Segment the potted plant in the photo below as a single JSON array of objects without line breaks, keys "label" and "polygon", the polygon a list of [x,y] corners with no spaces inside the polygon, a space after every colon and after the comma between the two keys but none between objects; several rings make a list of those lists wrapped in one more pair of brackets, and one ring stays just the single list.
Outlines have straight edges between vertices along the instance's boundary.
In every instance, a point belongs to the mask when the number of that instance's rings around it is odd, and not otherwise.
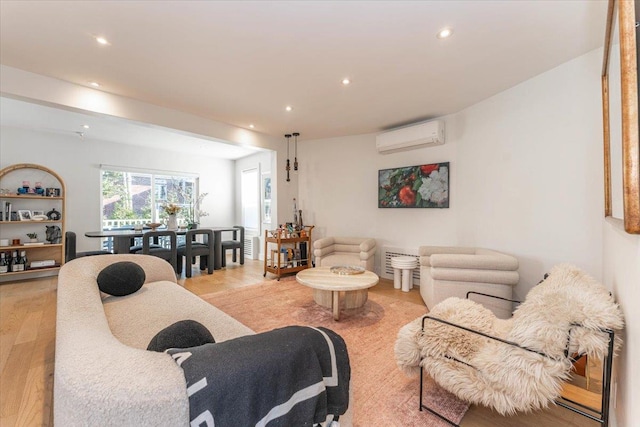
[{"label": "potted plant", "polygon": [[185,221],[186,219],[188,225],[188,229],[193,229],[197,228],[200,217],[209,215],[208,213],[200,209],[202,201],[209,193],[201,193],[198,197],[192,198],[189,207],[188,211],[185,216]]},{"label": "potted plant", "polygon": [[37,239],[38,236],[37,233],[27,233],[26,235],[30,238],[30,242],[35,242],[39,241]]}]

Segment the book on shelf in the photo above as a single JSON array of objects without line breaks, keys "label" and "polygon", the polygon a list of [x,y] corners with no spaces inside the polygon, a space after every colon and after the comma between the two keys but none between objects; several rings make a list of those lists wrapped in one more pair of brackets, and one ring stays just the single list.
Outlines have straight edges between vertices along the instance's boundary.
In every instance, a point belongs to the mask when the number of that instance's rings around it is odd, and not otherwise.
[{"label": "book on shelf", "polygon": [[42,242],[24,242],[23,245],[26,246],[38,246],[43,245],[46,243]]},{"label": "book on shelf", "polygon": [[55,260],[44,260],[40,261],[32,261],[30,264],[30,268],[36,268],[51,267],[56,265]]},{"label": "book on shelf", "polygon": [[3,207],[2,212],[3,216],[2,220],[5,221],[11,221],[11,215],[12,203],[10,202],[5,201]]}]

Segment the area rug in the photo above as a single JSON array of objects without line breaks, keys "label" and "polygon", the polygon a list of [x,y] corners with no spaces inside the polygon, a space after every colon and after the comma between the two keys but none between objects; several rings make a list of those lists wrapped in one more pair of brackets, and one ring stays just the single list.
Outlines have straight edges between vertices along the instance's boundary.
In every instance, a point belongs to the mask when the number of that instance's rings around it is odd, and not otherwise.
[{"label": "area rug", "polygon": [[[422,426],[445,427],[450,426],[427,411],[419,411],[419,379],[406,377],[396,366],[393,349],[398,331],[405,324],[426,313],[426,307],[370,292],[368,301],[359,309],[342,309],[339,322],[334,321],[330,310],[317,305],[313,300],[312,290],[298,284],[293,277],[274,280],[240,288],[200,296],[258,333],[289,325],[323,326],[333,330],[342,336],[348,347],[352,370],[352,388],[354,404],[354,426],[361,427],[376,425],[393,427]],[[439,411],[459,423],[469,406],[438,387],[435,383],[427,382],[425,394],[436,398],[434,404]]]}]

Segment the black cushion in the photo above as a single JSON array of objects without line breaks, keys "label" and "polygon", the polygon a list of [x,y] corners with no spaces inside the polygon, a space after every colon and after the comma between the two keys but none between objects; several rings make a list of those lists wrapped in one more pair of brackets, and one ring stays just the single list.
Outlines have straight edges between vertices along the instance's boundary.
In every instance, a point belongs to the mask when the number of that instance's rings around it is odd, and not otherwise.
[{"label": "black cushion", "polygon": [[146,277],[143,269],[137,263],[126,261],[114,263],[104,268],[97,277],[97,281],[100,291],[115,296],[125,296],[133,293],[139,290],[144,283]]},{"label": "black cushion", "polygon": [[146,350],[162,352],[170,348],[186,348],[195,347],[210,343],[215,343],[213,336],[205,326],[194,320],[181,320],[165,328],[153,337]]}]

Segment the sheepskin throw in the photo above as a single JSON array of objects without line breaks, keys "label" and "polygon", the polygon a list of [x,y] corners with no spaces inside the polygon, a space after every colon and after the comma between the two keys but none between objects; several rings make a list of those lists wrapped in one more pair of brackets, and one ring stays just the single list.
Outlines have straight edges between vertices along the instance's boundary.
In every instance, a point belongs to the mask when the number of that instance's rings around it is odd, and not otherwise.
[{"label": "sheepskin throw", "polygon": [[[463,400],[492,408],[504,415],[543,408],[559,397],[563,382],[568,379],[572,366],[571,359],[564,355],[569,341],[569,355],[576,353],[602,359],[608,353],[608,336],[602,329],[621,330],[624,324],[621,311],[606,288],[577,267],[564,264],[553,268],[548,277],[529,292],[525,300],[515,311],[511,319],[505,320],[496,318],[491,311],[470,300],[449,298],[434,306],[429,315],[495,337],[516,343],[537,352],[530,351],[462,330],[428,318],[422,331],[422,317],[404,326],[399,332],[395,347],[396,360],[399,367],[409,375],[419,373],[420,366],[442,387]],[[616,346],[621,345],[616,334]]]}]

